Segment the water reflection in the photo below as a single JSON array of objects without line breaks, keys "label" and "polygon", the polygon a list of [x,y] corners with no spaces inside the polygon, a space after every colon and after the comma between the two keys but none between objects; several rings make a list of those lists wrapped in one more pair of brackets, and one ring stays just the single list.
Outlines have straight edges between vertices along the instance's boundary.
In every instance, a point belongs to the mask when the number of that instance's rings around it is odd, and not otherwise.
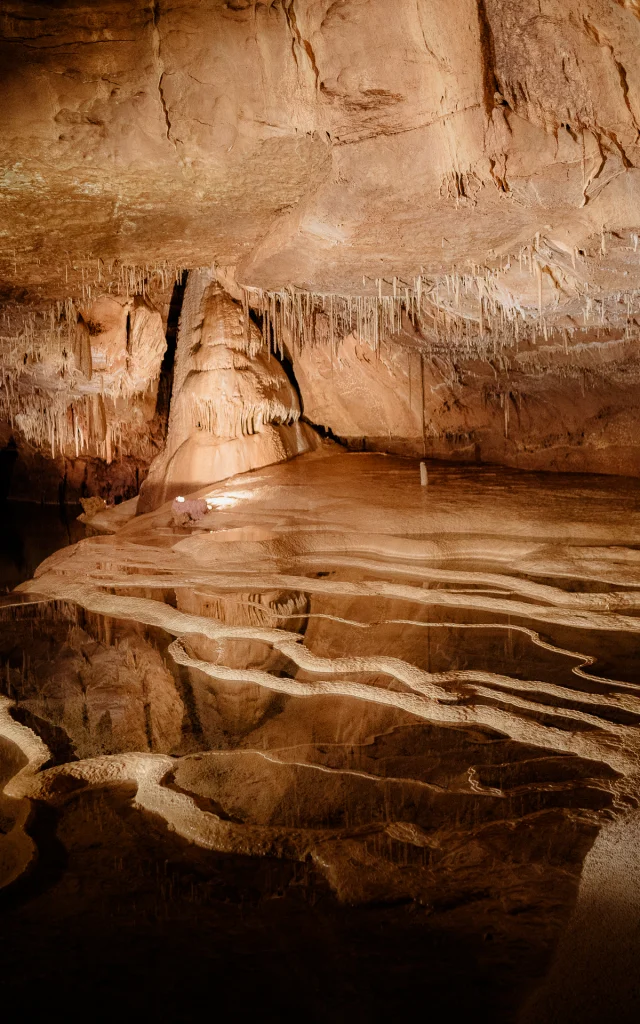
[{"label": "water reflection", "polygon": [[[184,872],[192,874],[193,900],[209,926],[243,936],[242,959],[252,945],[248,932],[265,927],[264,901],[282,900],[286,951],[308,973],[322,930],[313,908],[324,905],[334,941],[375,959],[382,948],[362,922],[387,920],[406,964],[430,934],[430,992],[456,988],[457,958],[446,945],[451,937],[471,954],[473,985],[489,986],[495,1020],[509,1020],[546,963],[576,897],[582,863],[599,831],[637,805],[640,704],[637,693],[639,621],[635,521],[631,508],[612,524],[605,517],[607,495],[596,481],[588,525],[578,526],[587,485],[545,484],[549,508],[534,507],[536,480],[508,489],[497,531],[488,529],[490,506],[508,473],[467,477],[456,471],[426,499],[392,462],[393,486],[384,460],[359,457],[333,468],[311,460],[302,479],[298,463],[246,476],[246,489],[261,530],[246,525],[241,500],[231,508],[220,499],[201,527],[175,530],[165,512],[131,522],[117,536],[88,539],[0,606],[0,675],[3,693],[12,703],[14,751],[28,731],[46,743],[50,761],[23,773],[12,800],[30,799],[56,816],[54,832],[70,861],[39,911],[47,918],[77,880],[93,867],[99,888],[120,891],[104,858],[111,858],[154,922],[179,920],[191,943],[198,932],[193,909],[183,918]],[[309,959],[291,951],[296,906],[313,921]],[[214,887],[222,886],[252,923],[223,920]],[[172,891],[158,865],[171,862],[181,880]],[[464,503],[476,509],[465,533],[459,520]],[[378,532],[354,529],[360,512]],[[397,1005],[381,980],[381,1006]],[[341,1020],[335,1004],[316,1019]],[[151,897],[142,860],[156,877]],[[408,986],[417,992],[423,983],[411,972]],[[366,1019],[381,1019],[369,998]],[[17,777],[7,748],[8,780]],[[342,979],[343,1006],[352,980]],[[73,898],[79,916],[87,896]],[[96,919],[105,928],[102,904]]]},{"label": "water reflection", "polygon": [[28,502],[0,501],[0,592],[10,590],[24,580],[30,579],[38,566],[53,552],[65,546],[76,542],[85,536],[85,529],[76,519],[82,510],[81,506],[43,505]]}]

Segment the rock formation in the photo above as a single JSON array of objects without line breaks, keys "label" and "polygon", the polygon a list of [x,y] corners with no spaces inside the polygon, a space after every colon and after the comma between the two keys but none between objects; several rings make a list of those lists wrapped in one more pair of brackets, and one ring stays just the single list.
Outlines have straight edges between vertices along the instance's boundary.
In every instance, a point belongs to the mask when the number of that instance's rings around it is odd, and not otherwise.
[{"label": "rock formation", "polygon": [[[67,500],[73,500],[81,486],[73,487],[74,477],[86,477],[88,463],[104,466],[102,493],[110,496],[110,489],[127,473],[112,463],[128,458],[144,467],[157,449],[153,435],[158,383],[166,341],[161,314],[144,297],[114,297],[106,294],[77,309],[71,301],[45,324],[32,320],[20,337],[12,339],[0,355],[3,386],[0,395],[0,415],[4,420],[3,433],[7,438],[18,436],[21,452],[37,481],[45,455],[44,479],[54,473],[57,460],[64,464],[60,474],[71,493]],[[43,485],[43,500],[58,500],[57,490]],[[12,496],[21,497],[20,490],[13,485]],[[36,493],[27,491],[26,497],[41,497]]]},{"label": "rock formation", "polygon": [[[80,1004],[151,1020],[191,1020],[214,992],[217,1012],[269,1021],[368,1022],[413,1019],[418,1005],[434,1017],[539,1024],[638,1020],[640,709],[637,680],[640,591],[640,0],[3,0],[0,10],[0,501],[11,508],[0,532],[0,591],[0,637],[0,936],[5,1004],[26,996],[31,1013]],[[40,505],[85,503],[82,523]]]},{"label": "rock formation", "polygon": [[[63,449],[74,460],[76,438],[107,432],[93,447],[102,459],[108,442],[142,477],[162,444],[163,423],[153,426],[153,444],[143,444],[151,421],[129,422],[134,407],[100,410],[85,399],[74,422],[69,381],[87,370],[91,321],[89,307],[95,301],[114,326],[122,296],[153,302],[167,320],[172,280],[186,268],[224,266],[237,299],[248,302],[296,362],[296,348],[317,346],[318,373],[298,360],[299,374],[318,378],[329,358],[339,374],[331,400],[305,394],[303,415],[354,443],[400,451],[419,450],[424,418],[426,453],[536,468],[638,473],[635,408],[640,218],[640,81],[636,57],[640,37],[637,4],[610,0],[549,0],[538,8],[520,0],[502,2],[398,0],[389,24],[387,0],[224,2],[149,3],[36,6],[12,0],[2,14],[3,109],[0,114],[4,155],[2,275],[5,390],[13,387],[15,365],[44,361],[65,369],[64,397],[32,373],[19,386],[33,401],[19,422],[7,402],[0,411],[21,451],[36,442],[31,458]],[[358,391],[362,366],[352,362],[350,347],[381,344],[396,380],[389,395],[389,369],[366,373],[371,402],[350,401],[346,423],[340,395]],[[419,405],[418,362],[424,366],[424,411]],[[88,491],[101,479],[94,467],[86,476]]]},{"label": "rock formation", "polygon": [[208,484],[312,450],[315,443],[313,432],[298,420],[300,411],[297,395],[278,360],[263,349],[263,339],[246,311],[219,287],[210,271],[198,271],[190,274],[179,328],[169,424],[165,449],[155,460],[141,491],[138,512],[143,513],[178,495],[187,494]]},{"label": "rock formation", "polygon": [[[137,874],[154,877],[164,862],[185,864],[194,901],[179,929],[190,958],[203,920],[218,928],[210,878],[256,928],[274,899],[280,900],[282,942],[292,940],[289,900],[326,940],[327,914],[344,907],[352,952],[399,964],[408,989],[399,998],[393,965],[373,984],[385,1010],[416,995],[425,973],[434,998],[471,1011],[480,985],[497,1020],[513,1020],[539,985],[528,1019],[551,1021],[558,986],[567,1009],[592,1005],[593,977],[603,986],[594,1005],[614,1006],[621,1019],[633,999],[633,971],[622,977],[610,950],[635,948],[637,797],[640,706],[637,691],[639,484],[610,478],[590,487],[583,480],[432,464],[426,492],[413,461],[328,447],[203,489],[211,508],[189,528],[174,526],[170,505],[128,521],[114,536],[89,538],[53,555],[3,605],[11,626],[0,648],[9,692],[0,709],[0,742],[9,746],[1,808],[6,826],[0,841],[0,884],[27,877],[42,852],[25,826],[31,805],[53,813],[70,864],[34,907],[46,930],[59,901],[83,917],[85,894],[107,883],[111,858],[119,865],[116,892],[124,885],[158,928],[174,916],[184,892],[149,893]],[[227,917],[242,942],[220,962],[250,962],[252,946],[246,927]],[[460,969],[459,944],[470,953],[471,988],[451,986]],[[396,952],[384,955],[370,922],[396,936]],[[100,931],[114,912],[123,927],[131,914],[109,907],[90,928]],[[23,949],[24,910],[19,910],[13,939]],[[561,935],[559,967],[542,981]],[[355,972],[333,982],[345,999]],[[589,965],[607,962],[615,988]],[[77,878],[94,864],[96,875],[77,890]],[[31,636],[28,652],[15,643],[18,631]],[[281,1006],[267,982],[260,997]],[[426,939],[439,954],[424,958]]]},{"label": "rock formation", "polygon": [[335,351],[326,345],[305,346],[296,350],[293,365],[306,416],[352,449],[385,451],[399,454],[499,464],[530,470],[603,473],[636,476],[640,475],[640,413],[636,399],[640,370],[636,344],[623,338],[592,338],[570,343],[560,339],[539,346],[523,345],[494,358],[485,354],[423,354],[411,322],[405,321],[401,330],[374,350],[354,333],[346,337]]}]

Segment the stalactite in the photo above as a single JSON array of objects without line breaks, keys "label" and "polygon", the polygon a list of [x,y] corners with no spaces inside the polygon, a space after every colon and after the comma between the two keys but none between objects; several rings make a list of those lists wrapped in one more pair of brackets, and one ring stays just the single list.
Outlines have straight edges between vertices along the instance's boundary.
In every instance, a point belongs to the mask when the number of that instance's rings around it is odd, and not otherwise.
[{"label": "stalactite", "polygon": [[455,352],[485,358],[524,344],[535,345],[540,335],[545,340],[577,327],[577,315],[582,314],[584,331],[597,327],[615,326],[620,320],[620,304],[625,300],[625,328],[631,336],[638,337],[637,325],[629,326],[633,316],[640,313],[640,290],[631,289],[624,293],[592,295],[589,280],[572,279],[575,297],[555,322],[550,318],[543,285],[547,280],[556,291],[551,307],[553,314],[559,309],[559,289],[576,268],[576,253],[562,267],[557,262],[558,254],[538,233],[533,243],[522,248],[515,259],[536,280],[536,302],[527,306],[504,286],[502,276],[512,268],[512,256],[506,257],[499,268],[471,266],[468,271],[455,270],[429,277],[423,270],[410,282],[395,275],[362,283],[371,290],[360,295],[304,291],[290,287],[269,291],[253,287],[244,288],[244,302],[262,315],[264,344],[272,337],[279,348],[286,334],[294,350],[320,342],[315,330],[318,312],[329,318],[329,342],[332,348],[351,332],[377,352],[383,337],[401,334],[406,318],[422,335],[425,352],[440,354]]},{"label": "stalactite", "polygon": [[69,298],[52,306],[47,311],[22,313],[19,325],[13,321],[14,333],[0,336],[0,418],[19,429],[27,441],[40,448],[50,449],[52,456],[69,451],[77,455],[96,452],[110,462],[114,457],[122,436],[121,425],[109,421],[104,400],[110,401],[110,417],[116,416],[115,404],[118,399],[129,400],[134,396],[145,392],[158,374],[160,362],[166,344],[158,313],[154,325],[139,308],[127,367],[96,376],[93,365],[89,324],[81,316],[74,301]]},{"label": "stalactite", "polygon": [[[244,288],[244,351],[253,358],[261,347],[282,357],[288,344],[295,353],[308,346],[329,345],[334,364],[342,339],[351,334],[378,354],[384,339],[408,331],[418,333],[422,355],[496,360],[511,349],[523,357],[530,372],[545,372],[535,353],[542,343],[560,346],[566,354],[592,341],[587,332],[602,331],[624,321],[624,343],[637,342],[640,289],[606,293],[582,274],[587,258],[582,250],[563,255],[538,233],[533,241],[492,268],[476,266],[431,274],[422,267],[412,280],[394,274],[386,278],[364,279],[362,294],[305,291],[291,287],[268,291],[250,287]],[[79,299],[68,298],[43,311],[26,313],[6,308],[0,343],[0,416],[23,430],[28,440],[60,452],[68,447],[81,453],[98,444],[113,457],[118,448],[119,427],[115,420],[106,436],[102,418],[86,414],[86,396],[101,394],[112,401],[145,391],[151,371],[135,373],[133,356],[122,374],[97,378],[92,362],[89,327],[79,315]],[[167,263],[152,266],[91,259],[66,264],[65,276],[80,281],[84,300],[116,290],[121,296],[146,295],[157,286],[166,289],[183,275],[183,267]],[[527,304],[510,291],[503,277],[513,265],[533,277],[535,299]],[[557,315],[559,289],[568,279],[573,283],[566,312]],[[262,333],[250,329],[250,307],[262,318]],[[628,252],[638,251],[638,234],[630,234]],[[555,308],[548,302],[548,287],[556,289]],[[136,358],[144,362],[145,347],[139,341]],[[605,236],[608,248],[615,244],[615,235]],[[177,361],[173,380],[180,382],[180,368]],[[213,266],[202,271],[215,277]],[[600,237],[593,245],[596,260]],[[205,410],[201,410],[203,422],[209,422]]]},{"label": "stalactite", "polygon": [[260,432],[265,423],[288,424],[296,422],[299,417],[299,411],[272,397],[258,402],[254,399],[244,402],[240,406],[236,402],[226,401],[219,396],[214,396],[210,399],[192,397],[188,409],[184,410],[190,421],[184,425],[187,429],[194,428],[222,438],[236,438]]},{"label": "stalactite", "polygon": [[[403,313],[422,334],[426,351],[436,354],[456,352],[485,359],[506,349],[516,348],[524,343],[535,344],[539,326],[545,342],[558,330],[561,337],[569,328],[566,323],[555,329],[544,316],[535,325],[534,318],[516,309],[509,309],[485,298],[479,300],[477,317],[439,306],[428,298],[419,305],[415,292],[388,297],[328,295],[320,293],[293,293],[287,289],[274,293],[262,293],[256,289],[247,289],[247,300],[263,317],[263,346],[268,347],[272,338],[275,351],[282,353],[283,336],[288,336],[295,351],[320,343],[315,323],[317,312],[324,312],[329,318],[329,343],[332,349],[343,338],[353,333],[374,351],[378,351],[382,338],[399,334],[402,330]],[[584,308],[584,331],[595,326],[593,300],[587,298]],[[605,303],[598,303],[597,322],[602,328],[607,324]],[[629,334],[638,334],[627,324]]]}]

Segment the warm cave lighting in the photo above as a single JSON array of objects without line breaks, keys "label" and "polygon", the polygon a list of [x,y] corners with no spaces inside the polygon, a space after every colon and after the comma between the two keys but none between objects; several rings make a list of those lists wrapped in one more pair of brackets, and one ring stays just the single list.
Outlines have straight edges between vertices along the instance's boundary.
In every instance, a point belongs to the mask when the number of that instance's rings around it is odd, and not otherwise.
[{"label": "warm cave lighting", "polygon": [[520,1024],[637,1024],[640,1003],[640,0],[39,0],[4,0],[0,20],[0,813],[0,986],[4,1016],[51,1017],[190,1023],[206,1009],[267,1024],[387,1024],[421,1019]]},{"label": "warm cave lighting", "polygon": [[230,491],[226,494],[211,496],[207,496],[205,500],[209,509],[224,510],[235,506],[244,501],[251,500],[254,496],[251,491]]}]

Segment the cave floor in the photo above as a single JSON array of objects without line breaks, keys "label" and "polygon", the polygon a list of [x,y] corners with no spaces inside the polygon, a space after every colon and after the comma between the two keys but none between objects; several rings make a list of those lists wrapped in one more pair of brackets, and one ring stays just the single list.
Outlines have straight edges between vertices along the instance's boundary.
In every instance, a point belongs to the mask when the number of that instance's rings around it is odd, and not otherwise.
[{"label": "cave floor", "polygon": [[421,487],[417,461],[324,448],[317,453],[226,481],[200,492],[210,510],[187,525],[176,525],[171,505],[59,550],[0,604],[0,935],[3,996],[37,1012],[64,1005],[67,1015],[188,1020],[203,1009],[283,1021],[381,1021],[409,1013],[435,1019],[464,1013],[476,1020],[538,1022],[637,1020],[640,886],[638,805],[640,752],[640,484],[630,479],[536,474],[429,463],[429,486]]}]

